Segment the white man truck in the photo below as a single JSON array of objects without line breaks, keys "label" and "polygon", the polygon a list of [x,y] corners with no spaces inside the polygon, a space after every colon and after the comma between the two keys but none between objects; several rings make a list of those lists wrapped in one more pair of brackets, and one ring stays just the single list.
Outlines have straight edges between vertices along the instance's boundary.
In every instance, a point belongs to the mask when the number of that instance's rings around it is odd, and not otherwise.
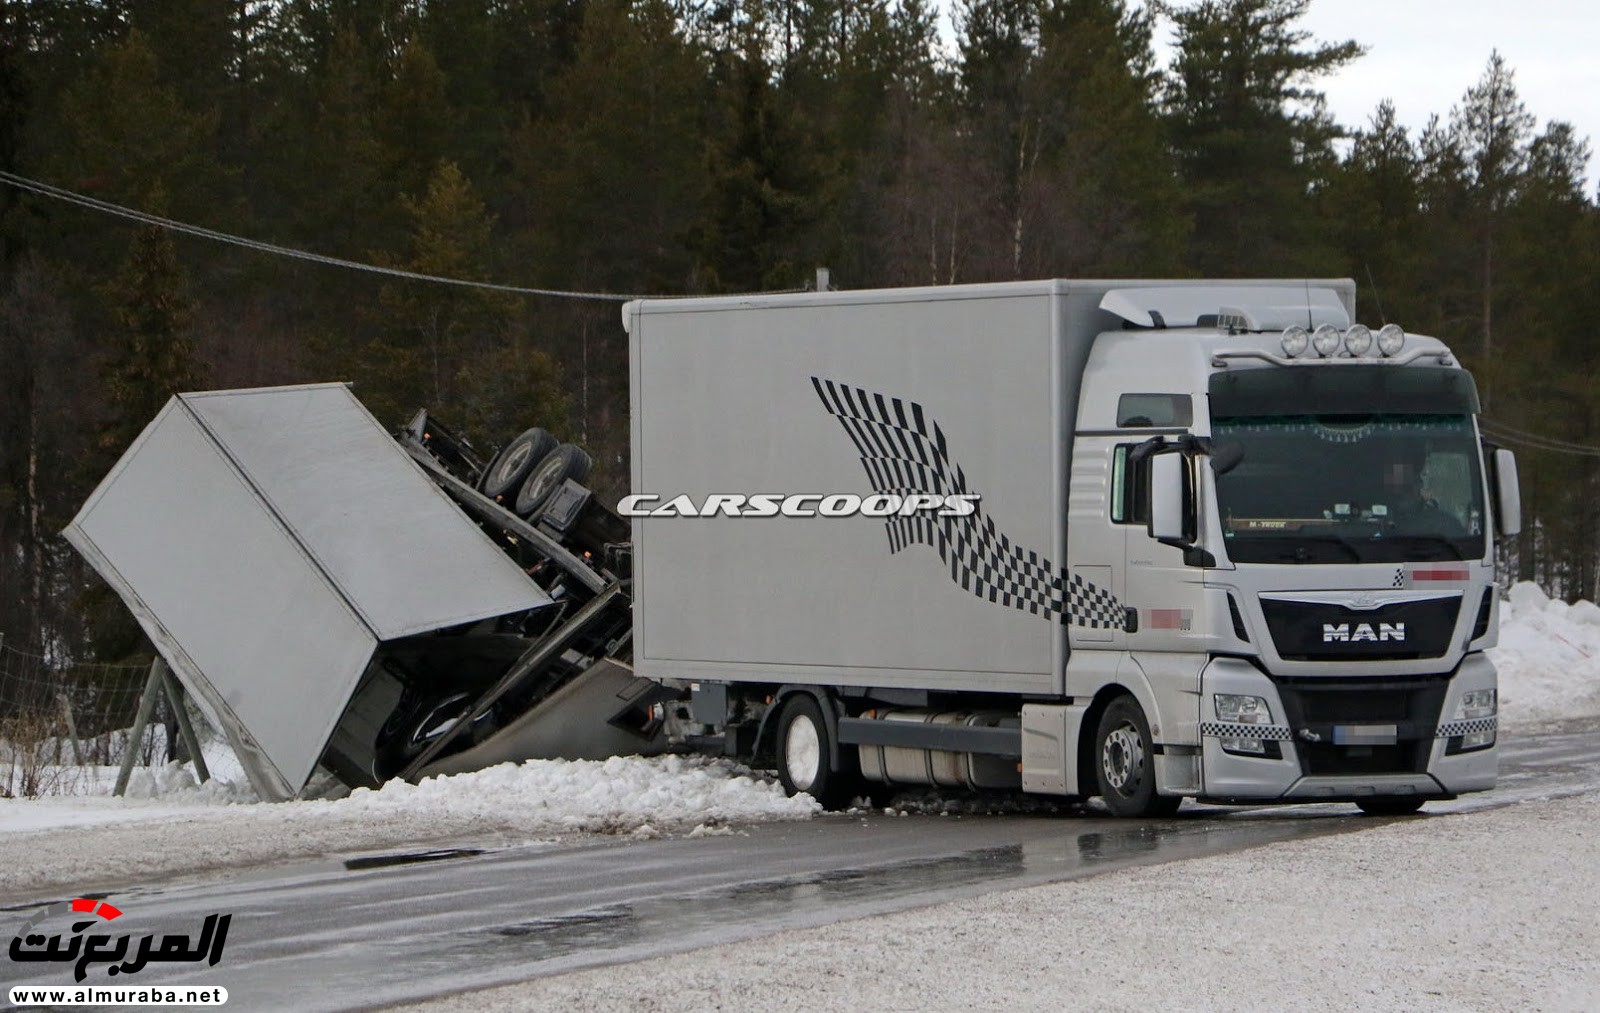
[{"label": "white man truck", "polygon": [[1351,280],[1051,281],[936,288],[634,301],[622,311],[631,346],[632,493],[620,506],[632,525],[634,673],[686,692],[667,722],[675,741],[774,763],[785,786],[833,804],[896,785],[959,785],[1101,799],[1118,816],[1167,815],[1186,797],[1221,803],[1349,802],[1389,815],[1493,786],[1497,772],[1497,674],[1484,652],[1497,638],[1494,543],[1520,527],[1513,455],[1482,443],[1474,383],[1444,344],[1388,325],[1375,333],[1355,321]]}]

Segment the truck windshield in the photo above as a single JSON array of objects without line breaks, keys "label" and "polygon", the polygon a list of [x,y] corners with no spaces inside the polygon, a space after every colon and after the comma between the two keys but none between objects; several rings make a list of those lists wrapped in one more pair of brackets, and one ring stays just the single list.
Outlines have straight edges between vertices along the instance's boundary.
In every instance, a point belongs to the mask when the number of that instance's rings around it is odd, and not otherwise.
[{"label": "truck windshield", "polygon": [[1485,528],[1477,440],[1469,415],[1372,414],[1368,415],[1293,415],[1214,418],[1212,430],[1216,445],[1237,444],[1244,454],[1238,465],[1217,478],[1218,505],[1229,558],[1236,562],[1308,563],[1437,561],[1481,558],[1485,551]]}]

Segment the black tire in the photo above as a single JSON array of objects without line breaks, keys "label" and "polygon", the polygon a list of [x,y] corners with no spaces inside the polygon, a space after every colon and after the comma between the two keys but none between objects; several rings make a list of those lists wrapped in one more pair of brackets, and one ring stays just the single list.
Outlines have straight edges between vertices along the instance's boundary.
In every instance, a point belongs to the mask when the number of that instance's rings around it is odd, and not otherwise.
[{"label": "black tire", "polygon": [[1365,814],[1375,816],[1401,816],[1413,814],[1420,810],[1426,800],[1411,797],[1401,796],[1399,797],[1384,797],[1358,801],[1357,806]]},{"label": "black tire", "polygon": [[525,518],[530,518],[537,514],[567,478],[582,484],[587,478],[592,468],[592,460],[586,452],[572,444],[560,444],[548,453],[534,470],[527,476],[515,498],[514,512]]},{"label": "black tire", "polygon": [[797,693],[786,700],[779,716],[775,744],[777,767],[781,784],[790,796],[802,793],[811,794],[825,809],[834,810],[848,806],[858,791],[859,774],[854,771],[834,769],[830,764],[831,742],[826,722],[818,702],[807,693]]},{"label": "black tire", "polygon": [[1137,701],[1130,696],[1121,696],[1111,702],[1101,716],[1095,735],[1093,759],[1097,788],[1102,799],[1113,814],[1119,817],[1164,817],[1173,815],[1181,804],[1182,798],[1156,794],[1152,742],[1147,721]]},{"label": "black tire", "polygon": [[548,454],[558,446],[558,441],[547,430],[535,427],[527,430],[512,440],[496,454],[484,471],[480,484],[480,492],[492,499],[499,499],[517,491],[529,475]]}]

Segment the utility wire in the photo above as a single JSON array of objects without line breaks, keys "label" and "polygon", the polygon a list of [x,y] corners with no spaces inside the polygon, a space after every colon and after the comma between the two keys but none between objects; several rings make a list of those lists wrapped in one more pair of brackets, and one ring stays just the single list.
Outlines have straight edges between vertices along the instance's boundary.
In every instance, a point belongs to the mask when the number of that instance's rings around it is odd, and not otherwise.
[{"label": "utility wire", "polygon": [[591,301],[622,302],[646,296],[631,294],[544,289],[438,276],[339,258],[269,243],[194,225],[94,198],[0,169],[0,181],[19,189],[102,213],[192,236],[266,253],[320,264],[417,281],[528,295]]},{"label": "utility wire", "polygon": [[1493,428],[1512,435],[1557,445],[1576,450],[1600,450],[1589,445],[1548,436],[1518,428],[1497,420],[1483,419],[1483,423]]},{"label": "utility wire", "polygon": [[1490,420],[1481,420],[1480,427],[1484,434],[1494,440],[1522,448],[1581,457],[1600,457],[1600,447],[1590,446],[1519,431]]},{"label": "utility wire", "polygon": [[[128,220],[163,228],[179,233],[261,252],[314,263],[411,280],[519,294],[580,300],[618,302],[645,297],[637,294],[559,290],[510,285],[438,276],[333,257],[209,229],[94,198],[0,169],[0,181],[22,190]],[[1490,437],[1518,446],[1577,456],[1600,457],[1600,448],[1533,433],[1490,419],[1481,419],[1481,428]],[[796,292],[804,289],[788,289],[781,292]]]}]

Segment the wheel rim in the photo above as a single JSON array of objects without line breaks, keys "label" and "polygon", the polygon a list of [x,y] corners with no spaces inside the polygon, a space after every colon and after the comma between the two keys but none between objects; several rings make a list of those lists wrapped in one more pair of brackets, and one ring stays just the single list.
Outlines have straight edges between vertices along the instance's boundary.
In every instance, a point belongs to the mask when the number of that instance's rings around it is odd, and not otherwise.
[{"label": "wheel rim", "polygon": [[528,479],[524,491],[517,504],[519,510],[531,511],[543,503],[563,474],[565,467],[564,459],[551,455]]},{"label": "wheel rim", "polygon": [[807,715],[802,715],[790,724],[785,741],[784,754],[785,766],[796,789],[807,790],[813,786],[820,771],[821,759],[821,743],[817,728]]},{"label": "wheel rim", "polygon": [[521,469],[528,459],[533,449],[531,443],[524,443],[515,447],[502,458],[492,477],[493,481],[497,484],[504,484]]},{"label": "wheel rim", "polygon": [[1144,749],[1137,729],[1128,721],[1114,728],[1107,736],[1102,747],[1101,760],[1103,773],[1109,786],[1124,794],[1138,780],[1144,764]]}]

